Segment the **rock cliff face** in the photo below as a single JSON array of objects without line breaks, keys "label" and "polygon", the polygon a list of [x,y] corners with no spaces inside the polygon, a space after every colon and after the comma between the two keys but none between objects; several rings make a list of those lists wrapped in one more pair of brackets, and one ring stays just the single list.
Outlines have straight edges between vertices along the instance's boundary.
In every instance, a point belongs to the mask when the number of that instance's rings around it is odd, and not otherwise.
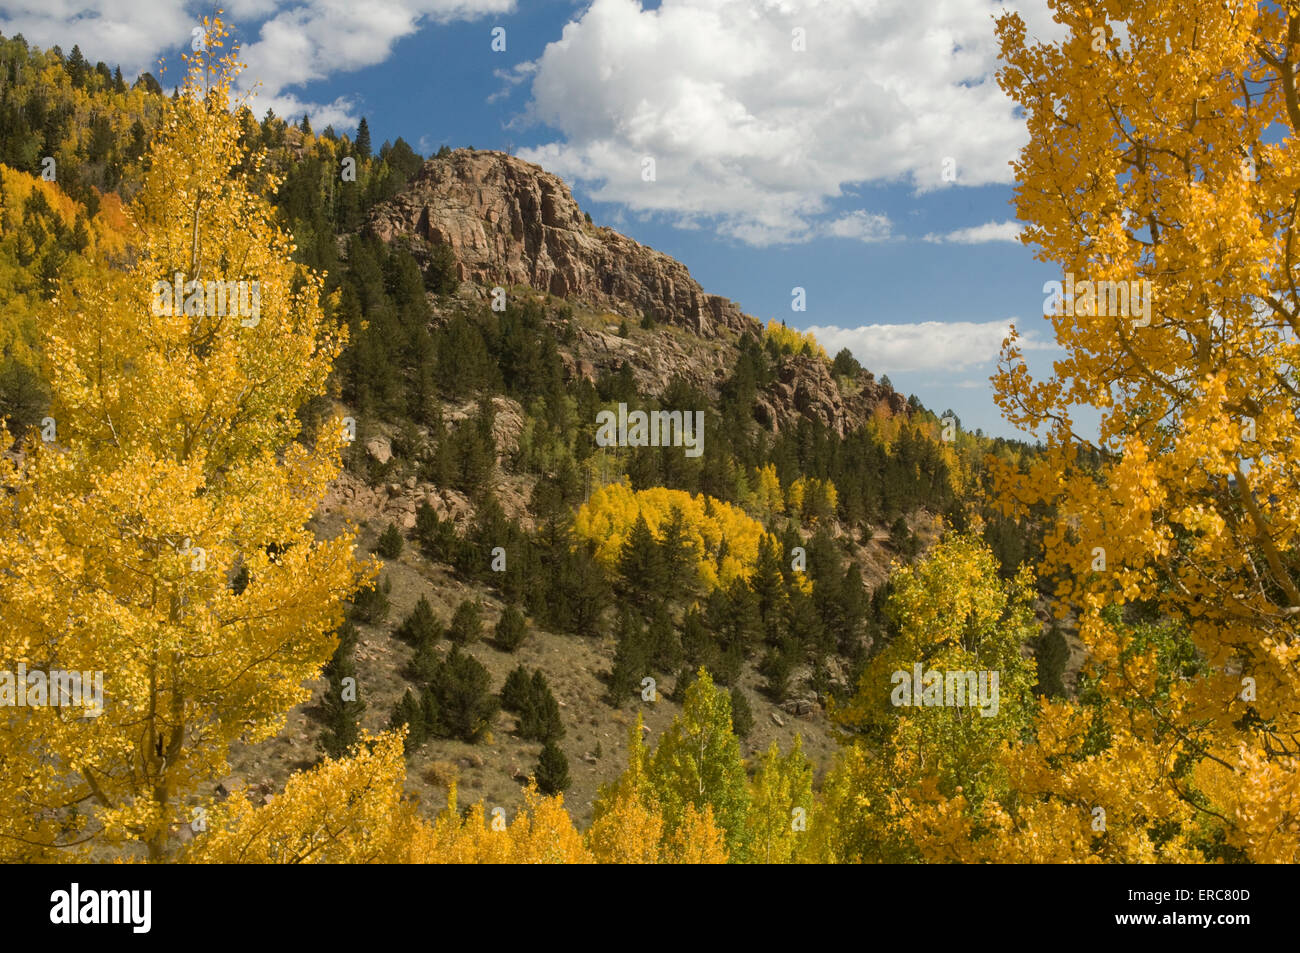
[{"label": "rock cliff face", "polygon": [[755,326],[733,301],[705,293],[680,262],[609,229],[589,225],[565,183],[555,175],[503,152],[460,150],[429,160],[398,196],[374,209],[367,228],[386,242],[400,235],[415,235],[432,243],[449,245],[457,258],[460,279],[486,285],[524,284],[560,297],[582,299],[596,304],[627,304],[657,321],[684,327],[704,336],[713,336],[723,327],[737,332]]},{"label": "rock cliff face", "polygon": [[[598,373],[615,372],[626,361],[643,392],[659,394],[678,376],[714,395],[734,366],[736,333],[762,334],[761,324],[726,298],[705,293],[683,264],[610,229],[590,225],[563,180],[537,166],[500,152],[461,150],[428,161],[396,197],[375,207],[366,226],[370,232],[388,243],[413,237],[452,249],[460,280],[480,287],[523,285],[615,312],[635,330],[627,338],[615,333],[617,327],[580,329],[576,341],[561,351],[569,376],[595,379]],[[799,355],[782,358],[773,384],[757,397],[753,416],[760,426],[777,433],[802,416],[817,421],[841,436],[856,430],[882,403],[893,414],[908,412],[907,400],[863,371],[853,387],[842,390],[824,361]],[[656,324],[652,329],[640,328],[639,315],[650,315]],[[687,329],[692,335],[670,334],[671,327]]]},{"label": "rock cliff face", "polygon": [[846,395],[837,384],[825,362],[811,357],[797,355],[785,359],[778,369],[776,380],[765,394],[760,395],[755,407],[754,418],[772,432],[776,432],[800,416],[818,421],[841,437],[850,433],[871,416],[877,406],[883,404],[892,415],[908,412],[908,403],[902,395],[879,383],[870,372],[862,372],[857,382],[859,386],[852,395]]}]

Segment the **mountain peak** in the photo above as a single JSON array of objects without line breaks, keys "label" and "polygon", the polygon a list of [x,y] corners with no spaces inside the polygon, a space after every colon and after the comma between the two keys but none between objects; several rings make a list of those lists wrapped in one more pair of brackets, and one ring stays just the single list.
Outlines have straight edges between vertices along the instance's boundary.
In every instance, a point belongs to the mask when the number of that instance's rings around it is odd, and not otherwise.
[{"label": "mountain peak", "polygon": [[385,242],[406,234],[450,247],[456,257],[459,279],[483,285],[526,285],[559,297],[583,300],[600,306],[626,306],[659,322],[679,326],[711,338],[724,330],[758,330],[757,323],[727,298],[705,293],[683,264],[606,227],[591,225],[563,180],[536,165],[502,152],[458,149],[443,157],[429,159],[398,195],[373,209],[367,228]]}]

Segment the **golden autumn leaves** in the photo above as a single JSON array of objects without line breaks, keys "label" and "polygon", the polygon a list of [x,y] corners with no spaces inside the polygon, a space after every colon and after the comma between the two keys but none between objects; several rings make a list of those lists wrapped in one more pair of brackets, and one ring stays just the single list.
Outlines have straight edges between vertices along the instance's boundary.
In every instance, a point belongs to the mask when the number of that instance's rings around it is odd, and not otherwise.
[{"label": "golden autumn leaves", "polygon": [[[1048,427],[1046,454],[1023,473],[1001,468],[998,495],[1008,510],[1046,505],[1059,522],[1048,534],[1043,575],[1054,580],[1061,603],[1078,609],[1080,633],[1096,670],[1102,704],[1084,721],[1110,734],[1081,765],[1063,767],[1057,727],[1081,717],[1073,706],[1049,707],[1041,714],[1037,741],[1012,753],[1029,800],[987,818],[1015,857],[1030,848],[1044,858],[1300,860],[1300,668],[1300,556],[1295,545],[1300,506],[1296,466],[1300,305],[1293,254],[1299,181],[1296,11],[1272,4],[1083,4],[1066,0],[1057,11],[1069,34],[1061,44],[1034,44],[1014,14],[999,19],[1003,88],[1024,110],[1032,139],[1016,163],[1018,212],[1041,259],[1096,280],[1147,280],[1156,292],[1149,326],[1112,315],[1050,315],[1064,357],[1047,381],[1032,381],[1013,337],[995,382],[1002,409],[1015,423]],[[1094,448],[1075,436],[1071,403],[1099,408],[1101,442]],[[1109,820],[1104,837],[1081,836],[1078,811],[1066,805],[1105,805]],[[1171,640],[1153,637],[1143,626],[1166,627]],[[1172,662],[1191,653],[1201,664]]]},{"label": "golden autumn leaves", "polygon": [[[233,59],[218,59],[220,23],[209,24],[209,48],[194,57],[184,87],[154,144],[145,184],[131,207],[133,263],[123,272],[101,263],[90,275],[67,276],[44,321],[57,442],[30,441],[20,461],[7,462],[3,482],[15,490],[0,538],[0,602],[5,608],[4,655],[29,665],[104,671],[108,701],[102,718],[74,722],[49,709],[5,714],[0,746],[4,767],[0,848],[7,860],[49,860],[106,850],[131,856],[140,845],[153,860],[175,852],[174,833],[210,805],[202,792],[221,774],[231,742],[271,737],[331,654],[341,604],[368,572],[355,558],[350,534],[318,541],[306,526],[328,482],[338,473],[341,432],[337,420],[301,443],[295,409],[322,390],[344,336],[322,319],[319,278],[290,261],[291,240],[274,225],[271,209],[238,172],[238,127],[228,105]],[[251,328],[234,315],[155,314],[148,301],[154,280],[180,272],[188,280],[257,280],[261,289],[261,320]],[[230,582],[241,571],[248,582],[237,590]]]}]

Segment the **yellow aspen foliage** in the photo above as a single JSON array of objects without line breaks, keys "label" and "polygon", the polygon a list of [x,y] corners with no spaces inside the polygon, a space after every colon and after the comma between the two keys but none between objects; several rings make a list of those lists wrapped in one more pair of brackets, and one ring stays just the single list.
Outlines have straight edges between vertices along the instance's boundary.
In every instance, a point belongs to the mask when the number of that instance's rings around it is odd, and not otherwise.
[{"label": "yellow aspen foliage", "polygon": [[1233,821],[1226,834],[1231,845],[1244,851],[1257,863],[1276,864],[1295,863],[1300,854],[1300,765],[1295,758],[1268,758],[1258,751],[1240,750],[1237,763],[1247,767],[1239,774],[1209,759],[1200,762],[1195,780],[1196,787],[1205,793],[1209,802],[1225,810]]},{"label": "yellow aspen foliage", "polygon": [[1195,823],[1196,811],[1167,780],[1163,753],[1122,728],[1113,728],[1108,746],[1097,755],[1085,750],[1091,714],[1075,704],[1043,702],[1037,720],[1035,741],[1027,745],[1005,744],[997,760],[1008,781],[1001,799],[987,799],[982,808],[973,809],[963,793],[948,798],[933,788],[928,798],[911,804],[903,822],[925,859],[932,862],[988,862],[1025,863],[1110,862],[1117,863],[1202,862],[1206,860],[1180,828]]},{"label": "yellow aspen foliage", "polygon": [[511,847],[505,862],[519,864],[592,863],[594,859],[565,809],[563,795],[544,796],[539,793],[534,781],[525,792],[526,805],[524,810],[519,811],[507,829]]},{"label": "yellow aspen foliage", "polygon": [[921,562],[895,570],[886,610],[897,633],[869,662],[848,705],[834,713],[837,723],[858,733],[839,754],[825,782],[819,813],[832,812],[839,830],[819,832],[815,852],[824,859],[902,862],[921,859],[909,820],[921,803],[960,796],[978,805],[1007,791],[1009,767],[999,759],[1004,742],[1018,737],[1031,723],[1035,663],[1022,655],[1022,645],[1036,633],[1031,575],[1027,570],[1011,581],[1000,580],[992,552],[979,540],[953,535],[939,543]]},{"label": "yellow aspen foliage", "polygon": [[798,514],[807,522],[815,522],[833,519],[838,505],[838,493],[832,481],[800,476],[790,485],[786,492],[786,505],[791,514]]},{"label": "yellow aspen foliage", "polygon": [[775,465],[771,463],[767,463],[761,468],[755,471],[755,485],[754,500],[760,514],[766,517],[783,513],[785,509],[785,504],[779,478],[776,472]]},{"label": "yellow aspen foliage", "polygon": [[406,834],[407,845],[399,859],[405,863],[532,864],[590,863],[595,860],[565,809],[562,795],[542,796],[533,782],[525,791],[525,806],[507,823],[504,808],[487,809],[482,801],[476,803],[462,816],[458,811],[455,785],[449,791],[449,804],[431,824],[418,820]]},{"label": "yellow aspen foliage", "polygon": [[865,745],[847,744],[837,751],[831,768],[822,779],[817,795],[816,811],[811,811],[807,834],[808,842],[799,852],[799,859],[805,862],[826,864],[845,863],[857,864],[876,861],[881,857],[873,848],[880,838],[881,818],[888,816],[882,805],[877,804],[878,785],[862,785],[861,780],[872,768],[875,758]]},{"label": "yellow aspen foliage", "polygon": [[800,476],[787,487],[785,495],[785,503],[787,508],[794,513],[798,513],[802,511],[805,493],[807,489],[807,481]]},{"label": "yellow aspen foliage", "polygon": [[402,801],[405,767],[402,738],[395,731],[375,738],[364,737],[352,756],[328,761],[310,770],[291,776],[282,792],[265,805],[256,808],[238,793],[210,808],[203,822],[207,829],[195,832],[195,839],[181,859],[193,863],[348,863],[393,862],[404,847],[405,837],[416,820],[409,805]]},{"label": "yellow aspen foliage", "polygon": [[737,578],[747,579],[756,565],[759,545],[764,533],[763,525],[738,507],[703,495],[692,495],[684,491],[658,487],[635,491],[625,482],[609,483],[597,489],[575,515],[574,530],[579,538],[595,542],[597,559],[610,568],[616,565],[623,545],[639,516],[643,516],[652,533],[658,537],[675,508],[681,512],[685,536],[697,558],[696,568],[699,579],[708,589],[728,585]]},{"label": "yellow aspen foliage", "polygon": [[586,843],[598,863],[639,864],[658,863],[664,826],[660,815],[635,788],[618,790],[599,817],[594,820],[586,835]]},{"label": "yellow aspen foliage", "polygon": [[804,843],[813,812],[812,778],[814,768],[803,753],[801,736],[797,735],[789,753],[782,755],[775,740],[762,758],[752,781],[745,822],[746,830],[747,862],[766,864],[786,864],[795,859],[797,852],[808,849]]},{"label": "yellow aspen foliage", "polygon": [[749,797],[745,766],[731,722],[731,695],[716,686],[708,672],[701,668],[695,681],[687,688],[682,711],[662,735],[648,763],[647,776],[656,796],[670,835],[680,828],[692,807],[697,811],[708,805],[724,831],[729,854],[738,861],[744,859],[747,835],[745,820]]},{"label": "yellow aspen foliage", "polygon": [[[0,316],[0,356],[34,369],[39,366],[39,329],[54,278],[46,273],[48,264],[57,262],[57,274],[65,279],[88,270],[91,261],[114,261],[122,257],[130,230],[117,195],[112,192],[99,196],[99,212],[88,218],[84,207],[65,194],[59,185],[0,164],[0,300],[5,304]],[[86,245],[80,251],[65,253],[56,236],[59,231],[76,236],[78,227]]]},{"label": "yellow aspen foliage", "polygon": [[[1016,163],[1018,214],[1040,259],[1060,266],[1060,283],[1045,291],[1044,312],[1064,353],[1046,380],[1031,377],[1014,330],[1005,344],[996,381],[998,403],[1012,423],[1045,434],[1045,452],[1022,470],[995,464],[996,494],[1007,512],[1051,511],[1042,576],[1058,580],[1057,598],[1079,613],[1079,634],[1101,675],[1106,721],[1129,726],[1129,755],[1164,772],[1161,784],[1196,816],[1180,832],[1211,852],[1224,842],[1246,859],[1297,860],[1287,784],[1300,756],[1300,469],[1297,465],[1300,307],[1293,256],[1296,188],[1300,180],[1300,99],[1293,59],[1300,12],[1284,4],[1107,4],[1104,19],[1091,3],[1063,0],[1055,8],[1065,38],[1048,44],[1029,39],[1022,18],[1009,12],[998,19],[1003,88],[1024,111],[1031,137]],[[1183,623],[1197,667],[1166,685],[1157,656],[1131,650],[1132,635],[1115,617],[1118,607],[1141,600],[1151,611]],[[1097,441],[1078,435],[1072,405],[1089,405],[1100,416]]]},{"label": "yellow aspen foliage", "polygon": [[[278,229],[269,203],[247,186],[230,99],[235,57],[220,54],[225,27],[206,20],[207,38],[152,145],[146,179],[129,212],[138,234],[129,268],[65,279],[46,315],[44,349],[51,375],[53,440],[30,439],[20,460],[4,462],[0,482],[11,490],[0,531],[0,655],[31,670],[102,673],[102,711],[96,715],[54,706],[0,708],[0,854],[7,860],[56,859],[100,847],[162,860],[175,850],[174,831],[204,805],[198,793],[225,773],[230,744],[273,737],[331,655],[342,602],[370,572],[354,555],[352,533],[317,541],[307,524],[340,465],[342,423],[329,420],[320,433],[301,435],[296,409],[323,390],[344,335],[321,315],[321,277],[291,262],[291,238]],[[167,304],[158,288],[173,288],[179,274],[184,299]],[[248,584],[237,591],[231,580],[244,569]],[[235,289],[219,305],[216,284]]]},{"label": "yellow aspen foliage", "polygon": [[[743,768],[735,738],[730,729],[729,696],[713,687],[711,678],[702,670],[698,681],[692,685],[683,714],[676,719],[653,753],[643,744],[641,716],[629,731],[629,765],[616,781],[604,787],[596,799],[593,822],[585,841],[599,863],[628,863],[712,864],[741,859],[747,837]],[[787,761],[777,760],[799,798],[804,798],[799,764],[806,764],[800,751]],[[783,792],[792,786],[770,773],[764,790],[773,795],[763,802],[762,811],[779,810]],[[737,829],[732,836],[716,819],[715,804]],[[737,846],[737,851],[728,850],[728,841]]]},{"label": "yellow aspen foliage", "polygon": [[602,788],[595,801],[592,824],[586,835],[586,844],[599,863],[658,863],[661,853],[661,844],[665,826],[649,776],[650,754],[643,741],[642,718],[638,713],[636,723],[629,728],[629,749],[628,766],[615,782]]},{"label": "yellow aspen foliage", "polygon": [[705,804],[701,812],[692,805],[687,805],[679,825],[668,838],[665,848],[663,862],[674,864],[724,864],[728,862],[725,832],[715,824],[712,805]]},{"label": "yellow aspen foliage", "polygon": [[829,361],[829,357],[811,332],[802,332],[794,328],[790,328],[781,322],[771,319],[765,329],[764,340],[773,340],[779,349],[784,350],[788,349],[795,354],[801,354],[805,347],[809,348],[813,356],[817,357],[824,361]]}]

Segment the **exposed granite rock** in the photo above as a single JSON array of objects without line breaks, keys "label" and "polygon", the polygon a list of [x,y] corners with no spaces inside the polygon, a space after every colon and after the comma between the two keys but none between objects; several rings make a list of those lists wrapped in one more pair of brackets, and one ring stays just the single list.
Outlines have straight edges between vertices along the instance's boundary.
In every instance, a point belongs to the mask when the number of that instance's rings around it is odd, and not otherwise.
[{"label": "exposed granite rock", "polygon": [[[735,333],[762,334],[761,324],[728,299],[705,293],[683,264],[612,230],[589,224],[564,181],[540,167],[502,152],[461,150],[428,161],[398,195],[373,209],[366,228],[385,242],[404,242],[415,238],[451,247],[463,285],[462,298],[483,300],[490,286],[522,285],[607,310],[615,321],[603,330],[586,325],[570,329],[576,337],[560,351],[567,379],[592,381],[627,364],[643,393],[661,395],[675,376],[683,378],[714,400],[735,364]],[[796,354],[777,361],[775,381],[757,395],[752,416],[764,428],[775,434],[801,416],[817,421],[841,436],[856,430],[883,403],[892,414],[908,412],[907,401],[863,370],[852,387],[841,389],[824,360]],[[520,407],[499,405],[496,433],[499,454],[514,448],[523,419]],[[634,330],[627,338],[617,333],[621,322]],[[655,326],[643,329],[640,315],[650,315]]]},{"label": "exposed granite rock", "polygon": [[385,241],[412,234],[433,244],[448,244],[456,256],[460,280],[486,285],[524,284],[563,298],[577,298],[599,304],[627,303],[654,320],[687,328],[703,336],[714,336],[722,328],[738,331],[755,328],[755,322],[728,299],[705,293],[683,264],[608,228],[590,226],[563,180],[537,166],[501,152],[460,149],[441,159],[431,158],[398,195],[373,209],[367,229]]}]

